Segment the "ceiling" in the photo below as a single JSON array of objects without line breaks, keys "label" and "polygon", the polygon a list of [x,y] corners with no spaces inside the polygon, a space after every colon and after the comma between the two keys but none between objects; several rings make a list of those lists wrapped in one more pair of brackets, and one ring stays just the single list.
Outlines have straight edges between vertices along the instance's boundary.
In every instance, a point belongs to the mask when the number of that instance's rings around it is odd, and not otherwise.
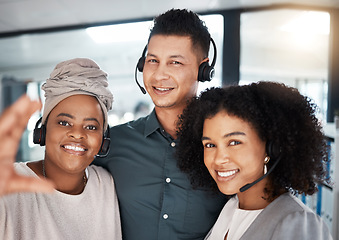
[{"label": "ceiling", "polygon": [[172,8],[187,8],[197,12],[205,12],[223,9],[256,7],[277,4],[286,4],[291,3],[296,4],[316,6],[334,7],[339,8],[339,0],[295,0],[291,1],[281,0],[189,0],[173,0],[169,1],[153,0],[126,0],[122,1],[112,0],[15,0],[0,0],[0,34],[42,29],[71,26],[93,24],[104,22],[122,21],[132,19],[138,19],[148,17],[152,17]]}]

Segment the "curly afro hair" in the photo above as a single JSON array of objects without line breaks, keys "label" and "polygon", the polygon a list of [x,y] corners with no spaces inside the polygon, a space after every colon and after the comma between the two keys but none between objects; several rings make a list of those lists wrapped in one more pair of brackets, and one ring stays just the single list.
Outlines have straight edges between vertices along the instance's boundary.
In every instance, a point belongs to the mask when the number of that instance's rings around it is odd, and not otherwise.
[{"label": "curly afro hair", "polygon": [[[178,128],[178,137],[180,141],[177,150],[178,164],[181,170],[189,175],[193,187],[207,187],[217,190],[217,186],[204,164],[203,153],[203,147],[201,139],[205,119],[212,117],[221,111],[226,111],[230,115],[235,116],[249,123],[256,131],[260,139],[267,142],[273,142],[279,146],[280,152],[280,161],[269,176],[269,184],[265,190],[271,200],[283,192],[302,193],[310,195],[317,191],[317,184],[327,182],[325,164],[328,159],[328,149],[321,125],[316,116],[317,107],[310,99],[300,94],[297,89],[289,87],[283,84],[271,82],[259,82],[248,85],[240,86],[231,86],[223,88],[212,88],[205,91],[197,98],[192,99],[179,119]],[[268,170],[273,165],[275,158],[267,164]]]}]

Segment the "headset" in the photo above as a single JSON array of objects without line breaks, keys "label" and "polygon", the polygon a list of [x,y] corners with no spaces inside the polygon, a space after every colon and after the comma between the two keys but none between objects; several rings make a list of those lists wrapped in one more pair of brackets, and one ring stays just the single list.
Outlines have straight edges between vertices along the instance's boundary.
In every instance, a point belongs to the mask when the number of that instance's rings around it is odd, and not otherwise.
[{"label": "headset", "polygon": [[[42,116],[36,123],[35,128],[33,132],[33,142],[34,144],[38,144],[41,146],[45,146],[46,142],[46,127],[44,124],[41,124],[42,123]],[[111,127],[107,126],[107,130],[105,131],[100,149],[96,157],[105,157],[108,155],[110,146],[110,128]],[[40,123],[41,125],[41,127],[39,127]]]},{"label": "headset", "polygon": [[281,153],[281,149],[278,143],[274,141],[267,141],[266,146],[266,150],[267,156],[268,156],[275,161],[280,158]]},{"label": "headset", "polygon": [[240,192],[243,192],[247,190],[254,185],[263,179],[272,172],[279,162],[281,158],[281,149],[279,145],[276,142],[272,141],[267,141],[266,146],[266,150],[267,156],[269,156],[271,160],[275,161],[274,162],[272,166],[267,172],[267,173],[262,176],[256,180],[251,183],[247,184],[240,188]]},{"label": "headset", "polygon": [[[210,40],[212,42],[214,54],[213,59],[211,64],[210,66],[208,62],[204,62],[200,64],[198,72],[198,81],[203,82],[207,81],[211,81],[215,74],[215,71],[214,67],[216,62],[217,56],[217,50],[216,45],[213,39],[211,37]],[[136,66],[135,71],[135,80],[138,86],[144,95],[146,92],[145,88],[140,85],[137,79],[137,72],[139,69],[139,72],[143,72],[145,62],[146,58],[146,54],[148,45],[147,44],[143,50],[142,55],[139,59]]]}]

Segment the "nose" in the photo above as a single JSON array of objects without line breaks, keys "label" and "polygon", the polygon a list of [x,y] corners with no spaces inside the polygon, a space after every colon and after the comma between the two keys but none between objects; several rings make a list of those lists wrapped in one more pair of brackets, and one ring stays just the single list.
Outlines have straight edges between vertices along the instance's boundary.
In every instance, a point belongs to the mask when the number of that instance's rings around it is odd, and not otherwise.
[{"label": "nose", "polygon": [[230,159],[230,157],[228,153],[225,149],[221,148],[217,148],[216,151],[215,155],[215,159],[214,160],[216,164],[222,164],[229,163]]},{"label": "nose", "polygon": [[153,74],[155,80],[159,81],[168,79],[169,77],[167,65],[164,63],[159,63]]},{"label": "nose", "polygon": [[86,137],[85,129],[84,129],[81,127],[77,127],[73,126],[71,130],[68,131],[67,136],[75,139],[85,139]]}]

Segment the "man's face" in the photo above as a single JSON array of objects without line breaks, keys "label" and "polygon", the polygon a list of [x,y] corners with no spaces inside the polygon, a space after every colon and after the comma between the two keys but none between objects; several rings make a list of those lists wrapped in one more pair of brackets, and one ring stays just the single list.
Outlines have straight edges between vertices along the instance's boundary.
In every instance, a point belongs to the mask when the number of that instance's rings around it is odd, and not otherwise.
[{"label": "man's face", "polygon": [[198,54],[193,51],[192,42],[190,38],[185,36],[169,35],[155,35],[151,37],[148,46],[148,51],[145,62],[143,73],[144,85],[151,98],[157,108],[180,109],[185,108],[187,99],[194,97],[197,93],[198,83],[197,78],[199,65],[202,61],[197,58]]}]

